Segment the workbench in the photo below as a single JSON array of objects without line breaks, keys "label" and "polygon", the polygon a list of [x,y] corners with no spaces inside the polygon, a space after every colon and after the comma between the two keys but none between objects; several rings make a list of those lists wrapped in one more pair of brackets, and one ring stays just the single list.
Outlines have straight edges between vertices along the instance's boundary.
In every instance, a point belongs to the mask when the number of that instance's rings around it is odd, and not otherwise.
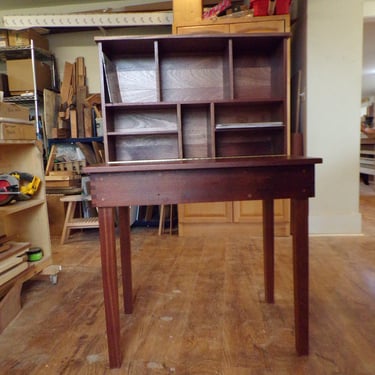
[{"label": "workbench", "polygon": [[129,212],[129,205],[150,205],[241,200],[263,200],[264,275],[265,291],[265,302],[274,303],[274,219],[273,200],[281,198],[291,198],[293,246],[294,297],[295,311],[295,342],[296,350],[299,355],[307,355],[309,350],[309,296],[308,221],[308,198],[314,196],[315,164],[323,162],[320,158],[312,158],[281,156],[264,157],[233,157],[181,160],[115,163],[109,165],[86,167],[83,171],[91,176],[92,204],[98,208],[104,300],[110,368],[121,367],[123,353],[120,344],[120,324],[118,281],[116,257],[115,212],[114,208],[118,208],[118,227],[119,231],[122,275],[123,301],[125,313],[132,313],[133,308]]}]

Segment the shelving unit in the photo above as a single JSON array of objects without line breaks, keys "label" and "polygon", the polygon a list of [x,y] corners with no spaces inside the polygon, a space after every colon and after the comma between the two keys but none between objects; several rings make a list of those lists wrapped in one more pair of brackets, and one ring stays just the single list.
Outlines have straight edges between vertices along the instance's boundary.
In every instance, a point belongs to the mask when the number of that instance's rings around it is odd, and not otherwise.
[{"label": "shelving unit", "polygon": [[287,153],[287,61],[288,33],[263,34],[246,34],[139,37],[108,37],[96,38],[103,63],[102,76],[102,98],[106,98],[102,105],[104,121],[104,143],[107,164],[140,160],[154,160],[259,155],[278,155]]},{"label": "shelving unit", "polygon": [[46,268],[52,262],[51,253],[51,248],[45,189],[43,164],[41,151],[36,141],[0,141],[0,171],[3,173],[8,173],[12,171],[26,172],[41,178],[41,183],[39,189],[28,201],[17,201],[4,206],[0,206],[0,233],[9,236],[15,241],[22,242],[30,242],[32,247],[36,246],[41,248],[43,252],[43,257],[40,261],[29,263],[27,269],[4,284],[0,286],[0,292],[8,288],[17,281],[23,282]]},{"label": "shelving unit", "polygon": [[[34,47],[34,41],[30,40],[30,46],[20,47],[4,47],[0,48],[0,60],[7,61],[5,60],[31,59],[33,80],[33,92],[28,95],[19,95],[7,97],[4,98],[4,102],[10,102],[28,106],[33,113],[35,121],[35,128],[39,138],[43,140],[45,149],[47,149],[47,139],[43,131],[43,119],[40,115],[40,111],[43,103],[43,93],[38,90],[37,85],[37,74],[35,66],[37,60],[48,64],[51,69],[51,89],[59,90],[58,89],[56,70],[56,62],[53,54],[46,50]],[[42,125],[38,124],[39,116],[42,120]]]}]

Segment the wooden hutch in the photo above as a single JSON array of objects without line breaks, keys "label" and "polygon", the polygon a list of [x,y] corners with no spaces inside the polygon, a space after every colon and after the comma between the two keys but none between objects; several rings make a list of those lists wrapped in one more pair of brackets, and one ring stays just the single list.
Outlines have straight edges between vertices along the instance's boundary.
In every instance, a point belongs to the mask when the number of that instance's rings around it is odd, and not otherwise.
[{"label": "wooden hutch", "polygon": [[[252,201],[182,204],[178,205],[179,219],[179,235],[197,235],[205,233],[225,232],[238,234],[242,233],[261,234],[262,212],[261,202]],[[236,33],[240,34],[247,33],[269,33],[273,35],[277,33],[290,33],[290,15],[258,17],[249,16],[237,17],[218,17],[211,20],[202,20],[203,11],[202,0],[173,0],[173,34],[203,34]],[[290,74],[290,41],[287,42],[285,71],[281,72],[280,80],[284,85],[283,97],[284,107],[283,121],[286,128],[285,135],[285,152],[289,154],[290,150],[290,94],[289,90]],[[289,234],[289,202],[285,200],[277,200],[275,204],[275,231],[278,236],[285,236]],[[252,107],[259,106],[259,112],[275,111],[273,105],[265,105],[259,98],[253,99]],[[273,90],[274,86],[269,82],[269,88]],[[249,90],[252,84],[249,81]]]}]

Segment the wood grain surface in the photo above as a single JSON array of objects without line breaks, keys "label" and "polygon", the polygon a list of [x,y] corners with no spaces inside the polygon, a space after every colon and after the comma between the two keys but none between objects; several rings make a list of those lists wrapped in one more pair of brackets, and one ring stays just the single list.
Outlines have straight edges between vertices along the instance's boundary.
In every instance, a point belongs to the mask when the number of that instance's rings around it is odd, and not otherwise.
[{"label": "wood grain surface", "polygon": [[213,374],[228,375],[352,374],[371,375],[375,373],[375,319],[374,278],[375,256],[375,196],[369,196],[361,199],[361,209],[364,219],[364,235],[349,237],[310,237],[310,356],[298,357],[294,349],[291,238],[277,238],[275,245],[275,305],[264,302],[262,237],[214,236],[193,238],[172,236],[157,236],[157,229],[137,228],[132,230],[133,285],[135,298],[133,315],[121,315],[121,333],[123,360],[121,369],[109,371],[105,328],[98,234],[95,229],[72,235],[77,240],[60,247],[58,237],[53,238],[54,263],[63,265],[57,285],[53,285],[47,280],[33,280],[24,285],[22,295],[23,308],[20,313],[0,335],[0,367],[3,373],[32,375],[49,374],[126,374],[130,375],[157,374],[209,375]]}]

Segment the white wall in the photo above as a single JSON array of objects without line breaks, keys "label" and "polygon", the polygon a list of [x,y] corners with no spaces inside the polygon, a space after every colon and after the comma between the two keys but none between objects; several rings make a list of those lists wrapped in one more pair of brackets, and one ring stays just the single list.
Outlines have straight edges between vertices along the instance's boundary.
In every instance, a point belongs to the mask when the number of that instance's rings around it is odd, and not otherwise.
[{"label": "white wall", "polygon": [[362,40],[363,2],[359,0],[316,0],[307,2],[307,47],[306,120],[306,155],[323,157],[323,164],[316,167],[316,198],[310,200],[310,233],[329,234],[361,234],[361,216],[359,212],[359,155],[360,141],[359,118],[361,102]]}]

